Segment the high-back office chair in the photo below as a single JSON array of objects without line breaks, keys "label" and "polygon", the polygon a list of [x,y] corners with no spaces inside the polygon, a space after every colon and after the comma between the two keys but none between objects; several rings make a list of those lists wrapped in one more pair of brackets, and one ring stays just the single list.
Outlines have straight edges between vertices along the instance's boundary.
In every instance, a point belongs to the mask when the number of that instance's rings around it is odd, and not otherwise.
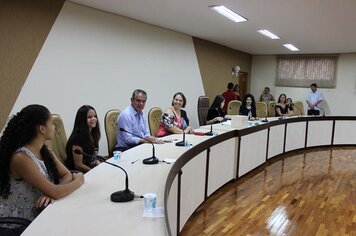
[{"label": "high-back office chair", "polygon": [[295,105],[294,110],[294,114],[297,115],[304,115],[304,106],[302,101],[298,101],[294,102],[294,107]]},{"label": "high-back office chair", "polygon": [[155,136],[156,133],[159,127],[162,114],[162,109],[158,107],[155,107],[151,108],[148,114],[148,120],[149,128],[151,136]]},{"label": "high-back office chair", "polygon": [[108,153],[109,157],[112,157],[115,146],[117,142],[117,119],[120,113],[120,110],[116,109],[112,109],[107,112],[104,119],[104,123],[107,141],[108,149]]},{"label": "high-back office chair", "polygon": [[198,101],[197,108],[198,112],[199,126],[206,125],[208,111],[209,109],[209,98],[206,96],[199,96]]},{"label": "high-back office chair", "polygon": [[270,101],[268,104],[268,116],[271,117],[275,117],[275,105],[278,103],[275,101]]},{"label": "high-back office chair", "polygon": [[50,150],[52,150],[62,163],[65,163],[66,157],[67,159],[66,148],[67,138],[61,116],[57,114],[52,114],[53,120],[53,124],[55,127],[54,139],[46,141],[46,144]]},{"label": "high-back office chair", "polygon": [[228,103],[227,111],[227,115],[238,115],[239,113],[239,112],[242,102],[238,100],[233,100]]},{"label": "high-back office chair", "polygon": [[[31,220],[25,219],[26,218],[14,217],[0,217],[0,235],[7,236],[7,235],[11,236],[15,235],[19,235],[31,224]],[[10,227],[10,226],[15,228],[7,228]]]},{"label": "high-back office chair", "polygon": [[256,104],[256,116],[262,118],[266,117],[268,116],[267,105],[265,102],[257,101]]}]

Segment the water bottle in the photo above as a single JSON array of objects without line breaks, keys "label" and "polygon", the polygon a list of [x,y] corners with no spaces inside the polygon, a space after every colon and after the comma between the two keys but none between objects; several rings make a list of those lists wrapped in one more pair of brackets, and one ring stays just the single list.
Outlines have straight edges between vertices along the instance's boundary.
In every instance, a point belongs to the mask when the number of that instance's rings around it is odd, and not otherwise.
[{"label": "water bottle", "polygon": [[121,156],[121,151],[114,151],[113,154],[113,158],[115,162],[118,162],[120,160]]}]

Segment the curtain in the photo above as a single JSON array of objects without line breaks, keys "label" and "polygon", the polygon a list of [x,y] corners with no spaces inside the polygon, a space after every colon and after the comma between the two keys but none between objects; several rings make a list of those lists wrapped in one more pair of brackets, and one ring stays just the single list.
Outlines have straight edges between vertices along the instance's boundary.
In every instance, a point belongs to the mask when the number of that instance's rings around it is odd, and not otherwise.
[{"label": "curtain", "polygon": [[318,87],[329,88],[334,88],[336,83],[336,72],[337,56],[333,55],[328,56],[323,56],[313,57],[315,56],[292,57],[284,56],[277,57],[277,64],[278,62],[277,71],[276,86],[306,87],[309,87],[311,83],[316,83]]}]

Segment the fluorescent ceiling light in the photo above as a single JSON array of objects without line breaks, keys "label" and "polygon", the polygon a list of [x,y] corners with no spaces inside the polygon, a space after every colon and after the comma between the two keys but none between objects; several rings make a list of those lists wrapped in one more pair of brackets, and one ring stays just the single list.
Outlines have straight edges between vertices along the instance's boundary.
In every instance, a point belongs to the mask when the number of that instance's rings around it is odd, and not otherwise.
[{"label": "fluorescent ceiling light", "polygon": [[300,50],[293,45],[291,44],[284,44],[282,45],[292,51],[298,51]]},{"label": "fluorescent ceiling light", "polygon": [[214,5],[216,6],[208,6],[212,9],[222,15],[235,22],[240,22],[247,21],[247,19],[243,17],[232,11],[224,6],[218,6]]},{"label": "fluorescent ceiling light", "polygon": [[278,36],[265,29],[260,29],[262,30],[258,30],[257,32],[263,35],[272,39],[280,39]]}]

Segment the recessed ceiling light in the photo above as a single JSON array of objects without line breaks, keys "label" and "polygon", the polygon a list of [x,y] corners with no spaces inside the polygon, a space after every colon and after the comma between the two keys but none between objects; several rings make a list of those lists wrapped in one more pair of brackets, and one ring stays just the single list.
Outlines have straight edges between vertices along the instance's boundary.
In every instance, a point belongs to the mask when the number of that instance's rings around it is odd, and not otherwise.
[{"label": "recessed ceiling light", "polygon": [[226,17],[231,20],[235,22],[240,22],[247,21],[247,19],[242,16],[241,16],[229,9],[224,6],[220,5],[216,5],[212,6],[209,6],[211,9]]},{"label": "recessed ceiling light", "polygon": [[284,44],[282,45],[292,51],[298,51],[300,50],[293,45],[291,44]]},{"label": "recessed ceiling light", "polygon": [[262,30],[258,30],[257,32],[263,35],[272,39],[280,39],[278,36],[265,29],[260,29]]}]

